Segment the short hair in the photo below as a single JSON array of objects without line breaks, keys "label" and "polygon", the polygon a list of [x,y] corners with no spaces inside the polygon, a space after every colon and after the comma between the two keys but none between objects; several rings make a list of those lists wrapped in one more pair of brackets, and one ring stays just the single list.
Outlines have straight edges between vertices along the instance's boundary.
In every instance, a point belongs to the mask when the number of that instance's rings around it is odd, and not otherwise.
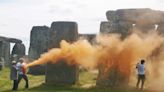
[{"label": "short hair", "polygon": [[20,57],[19,62],[24,62],[24,60],[25,59],[21,58]]},{"label": "short hair", "polygon": [[145,62],[145,60],[143,58],[141,61],[141,64],[144,64]]},{"label": "short hair", "polygon": [[12,64],[16,64],[16,61],[12,61]]}]

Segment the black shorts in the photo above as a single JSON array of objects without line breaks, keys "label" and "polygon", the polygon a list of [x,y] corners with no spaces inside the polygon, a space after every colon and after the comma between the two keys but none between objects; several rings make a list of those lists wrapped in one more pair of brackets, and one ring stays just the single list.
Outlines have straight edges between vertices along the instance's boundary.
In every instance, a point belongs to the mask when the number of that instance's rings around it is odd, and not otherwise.
[{"label": "black shorts", "polygon": [[138,75],[138,78],[144,80],[145,79],[145,75]]}]

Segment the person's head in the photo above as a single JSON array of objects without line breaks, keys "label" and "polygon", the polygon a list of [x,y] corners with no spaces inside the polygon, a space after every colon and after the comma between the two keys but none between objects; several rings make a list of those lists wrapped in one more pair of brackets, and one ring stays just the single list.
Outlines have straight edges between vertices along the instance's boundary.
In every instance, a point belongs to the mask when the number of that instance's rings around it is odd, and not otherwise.
[{"label": "person's head", "polygon": [[141,61],[141,64],[144,64],[145,62],[145,60],[143,58]]},{"label": "person's head", "polygon": [[13,61],[11,62],[13,66],[14,65],[16,64],[16,61]]},{"label": "person's head", "polygon": [[20,63],[23,63],[24,61],[23,57],[22,59],[21,57],[19,60]]}]

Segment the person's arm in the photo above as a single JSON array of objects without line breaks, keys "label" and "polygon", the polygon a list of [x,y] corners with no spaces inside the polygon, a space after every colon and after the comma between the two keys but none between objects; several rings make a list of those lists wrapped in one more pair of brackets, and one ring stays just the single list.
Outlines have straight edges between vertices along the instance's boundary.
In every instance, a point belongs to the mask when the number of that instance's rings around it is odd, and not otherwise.
[{"label": "person's arm", "polygon": [[17,71],[18,69],[18,68],[15,64],[15,66],[13,66]]},{"label": "person's arm", "polygon": [[136,68],[137,69],[139,64],[140,63],[137,63]]}]

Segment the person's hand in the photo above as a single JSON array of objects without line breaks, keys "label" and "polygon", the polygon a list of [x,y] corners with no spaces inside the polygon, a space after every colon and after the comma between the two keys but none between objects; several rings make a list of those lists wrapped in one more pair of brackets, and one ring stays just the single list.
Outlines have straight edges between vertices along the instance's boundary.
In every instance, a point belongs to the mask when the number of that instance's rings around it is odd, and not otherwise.
[{"label": "person's hand", "polygon": [[137,63],[136,68],[138,68],[139,63]]}]

